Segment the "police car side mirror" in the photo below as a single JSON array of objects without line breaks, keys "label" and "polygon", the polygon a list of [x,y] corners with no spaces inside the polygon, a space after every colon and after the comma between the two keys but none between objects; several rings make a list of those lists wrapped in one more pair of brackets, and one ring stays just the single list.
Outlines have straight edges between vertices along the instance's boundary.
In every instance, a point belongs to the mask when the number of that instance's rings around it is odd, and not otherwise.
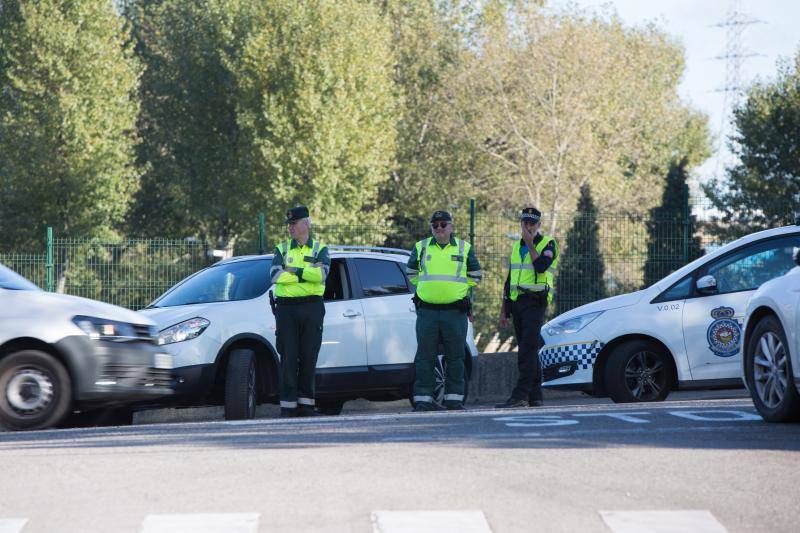
[{"label": "police car side mirror", "polygon": [[795,248],[793,256],[794,261],[799,267],[800,265],[800,247],[796,248]]},{"label": "police car side mirror", "polygon": [[699,293],[706,295],[715,294],[717,291],[717,282],[713,275],[706,275],[697,280],[696,287]]}]

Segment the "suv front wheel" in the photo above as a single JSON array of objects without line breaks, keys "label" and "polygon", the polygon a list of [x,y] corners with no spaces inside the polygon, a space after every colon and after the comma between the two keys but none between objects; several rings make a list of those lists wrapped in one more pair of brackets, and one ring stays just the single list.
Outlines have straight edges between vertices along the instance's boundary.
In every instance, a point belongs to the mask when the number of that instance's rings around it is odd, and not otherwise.
[{"label": "suv front wheel", "polygon": [[785,333],[779,320],[773,316],[766,316],[759,321],[747,343],[745,357],[745,378],[755,406],[762,417],[768,422],[786,422],[800,420],[800,396],[793,383],[793,376],[790,357]]},{"label": "suv front wheel", "polygon": [[234,420],[251,419],[255,417],[257,398],[257,384],[255,355],[253,351],[248,349],[233,349],[230,354],[227,364],[225,386],[225,400],[224,407],[226,420]]}]

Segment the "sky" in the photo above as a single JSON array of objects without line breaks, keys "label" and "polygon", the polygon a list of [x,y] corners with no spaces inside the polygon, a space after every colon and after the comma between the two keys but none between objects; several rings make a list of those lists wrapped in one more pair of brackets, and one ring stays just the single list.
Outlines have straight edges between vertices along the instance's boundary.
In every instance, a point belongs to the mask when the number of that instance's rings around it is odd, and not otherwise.
[{"label": "sky", "polygon": [[[715,137],[715,153],[719,147],[720,131],[731,133],[730,114],[724,114],[726,94],[717,90],[725,86],[726,74],[726,61],[714,58],[726,54],[726,29],[714,27],[725,21],[733,6],[738,5],[740,11],[758,23],[745,26],[741,42],[742,54],[756,54],[744,59],[740,72],[740,81],[746,84],[759,80],[775,79],[778,58],[790,58],[800,50],[800,1],[796,0],[582,0],[550,0],[549,5],[556,7],[572,4],[591,9],[613,8],[626,24],[637,26],[653,22],[683,43],[686,53],[686,69],[679,91],[684,100],[708,115],[710,128]],[[721,174],[726,160],[730,161],[732,157],[724,147],[721,160],[716,155],[695,171],[695,179],[704,182],[713,176]]]}]

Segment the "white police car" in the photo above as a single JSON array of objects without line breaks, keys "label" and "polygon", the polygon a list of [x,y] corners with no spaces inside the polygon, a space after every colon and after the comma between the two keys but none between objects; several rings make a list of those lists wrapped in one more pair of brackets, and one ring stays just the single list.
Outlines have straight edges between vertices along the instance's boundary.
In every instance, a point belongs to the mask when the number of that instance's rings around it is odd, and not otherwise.
[{"label": "white police car", "polygon": [[587,391],[598,396],[606,395],[616,402],[661,401],[672,389],[741,386],[742,325],[748,300],[756,289],[765,282],[783,275],[793,267],[793,250],[800,245],[800,225],[772,229],[745,236],[685,266],[646,289],[590,303],[556,317],[542,328],[543,345],[539,353],[545,387]]},{"label": "white police car", "polygon": [[[784,276],[765,283],[756,291],[748,304],[744,338],[743,376],[756,408],[765,420],[772,422],[800,421],[800,343],[798,337],[800,330],[800,266],[797,266]],[[795,262],[800,265],[800,249],[795,252]]]}]

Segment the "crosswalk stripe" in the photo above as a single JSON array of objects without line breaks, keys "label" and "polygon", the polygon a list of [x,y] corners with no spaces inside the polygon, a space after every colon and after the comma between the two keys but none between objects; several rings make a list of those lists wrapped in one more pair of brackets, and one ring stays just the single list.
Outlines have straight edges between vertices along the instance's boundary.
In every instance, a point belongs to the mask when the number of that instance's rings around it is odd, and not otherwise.
[{"label": "crosswalk stripe", "polygon": [[614,533],[728,533],[726,528],[719,523],[709,510],[683,510],[681,511],[600,511],[603,520]]},{"label": "crosswalk stripe", "polygon": [[20,533],[25,526],[28,520],[27,518],[14,518],[12,519],[0,519],[0,533]]},{"label": "crosswalk stripe", "polygon": [[478,510],[472,511],[376,511],[372,513],[373,533],[493,533],[482,511]]},{"label": "crosswalk stripe", "polygon": [[198,513],[196,514],[169,514],[147,515],[143,524],[142,533],[257,533],[260,515],[256,513],[220,513],[216,514]]}]

